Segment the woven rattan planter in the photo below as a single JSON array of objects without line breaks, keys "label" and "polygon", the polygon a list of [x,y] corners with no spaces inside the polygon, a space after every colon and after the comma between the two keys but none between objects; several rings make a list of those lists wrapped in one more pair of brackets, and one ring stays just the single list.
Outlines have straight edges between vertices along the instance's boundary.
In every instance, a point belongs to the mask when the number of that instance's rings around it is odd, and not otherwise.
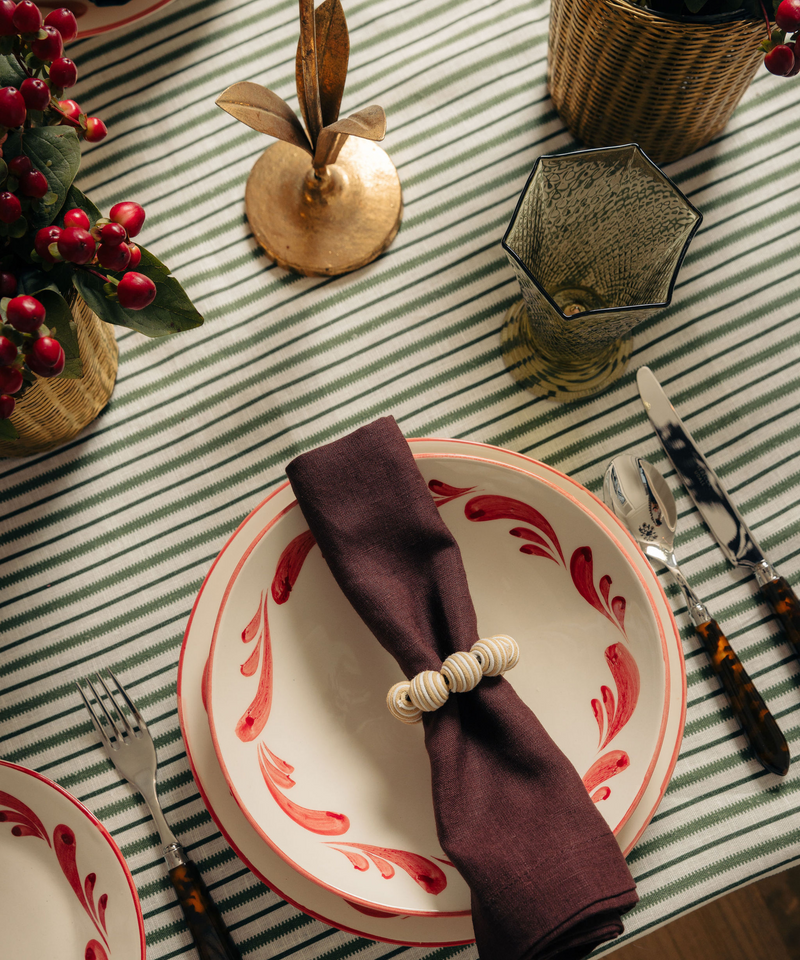
[{"label": "woven rattan planter", "polygon": [[629,4],[626,0],[552,0],[549,39],[549,88],[557,110],[572,133],[587,146],[596,147],[635,142],[658,164],[684,157],[705,145],[723,129],[764,58],[760,45],[766,34],[765,22],[741,19],[716,24],[674,21]]},{"label": "woven rattan planter", "polygon": [[24,457],[52,449],[72,439],[85,427],[94,420],[108,401],[114,386],[118,362],[118,350],[113,326],[101,321],[86,305],[82,299],[76,298],[72,308],[76,325],[80,352],[84,373],[82,379],[67,379],[39,380],[17,404],[11,419],[20,434],[18,439],[0,441],[0,457]]}]

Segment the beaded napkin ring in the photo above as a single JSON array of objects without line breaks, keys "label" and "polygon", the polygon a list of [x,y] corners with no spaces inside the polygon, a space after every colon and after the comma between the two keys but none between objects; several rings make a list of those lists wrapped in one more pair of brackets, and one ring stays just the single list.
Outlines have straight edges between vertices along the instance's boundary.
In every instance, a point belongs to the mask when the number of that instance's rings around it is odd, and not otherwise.
[{"label": "beaded napkin ring", "polygon": [[469,652],[457,652],[447,657],[443,663],[440,671],[429,670],[420,672],[411,680],[400,681],[392,686],[387,695],[387,707],[395,718],[409,724],[420,722],[423,712],[431,712],[443,705],[451,692],[461,693],[473,689],[484,675],[493,677],[501,675],[516,666],[520,653],[518,645],[514,639],[505,635],[499,635],[486,639],[481,639],[472,646]]}]

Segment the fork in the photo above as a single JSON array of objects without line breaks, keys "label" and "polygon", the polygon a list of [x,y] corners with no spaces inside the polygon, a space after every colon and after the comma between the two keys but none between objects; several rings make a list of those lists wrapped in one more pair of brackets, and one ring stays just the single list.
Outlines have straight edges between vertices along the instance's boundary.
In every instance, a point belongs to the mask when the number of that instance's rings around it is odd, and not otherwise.
[{"label": "fork", "polygon": [[97,673],[97,682],[105,693],[108,705],[93,681],[88,677],[84,680],[107,722],[105,727],[101,716],[86,694],[80,681],[76,685],[109,758],[120,775],[138,790],[147,805],[160,835],[163,855],[180,904],[202,960],[241,960],[241,956],[196,866],[176,838],[165,819],[157,794],[157,756],[154,742],[143,717],[113,672],[107,670],[135,723],[134,727],[101,674]]}]

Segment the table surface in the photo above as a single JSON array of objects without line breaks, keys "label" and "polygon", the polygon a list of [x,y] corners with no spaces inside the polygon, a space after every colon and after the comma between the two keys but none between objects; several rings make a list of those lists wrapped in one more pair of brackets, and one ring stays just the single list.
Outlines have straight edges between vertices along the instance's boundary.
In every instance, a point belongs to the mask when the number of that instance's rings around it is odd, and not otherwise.
[{"label": "table surface", "polygon": [[[726,130],[703,151],[664,168],[705,217],[680,273],[672,306],[636,328],[632,361],[624,376],[600,396],[561,406],[521,391],[503,365],[498,331],[518,288],[499,241],[536,157],[577,147],[554,111],[546,89],[548,3],[531,0],[354,0],[345,3],[353,48],[342,113],[380,102],[389,117],[385,147],[399,169],[406,204],[402,228],[387,254],[366,269],[338,279],[305,279],[276,268],[258,251],[243,214],[244,183],[254,162],[270,141],[222,113],[213,99],[233,81],[258,80],[296,106],[293,63],[298,31],[296,0],[179,0],[140,23],[71,47],[82,74],[75,96],[111,129],[108,140],[86,151],[78,184],[102,207],[134,197],[148,209],[142,241],[171,266],[205,317],[204,327],[156,342],[120,328],[118,380],[108,408],[77,440],[47,455],[2,463],[0,755],[58,780],[95,812],[122,846],[141,895],[151,960],[194,955],[142,804],[105,761],[72,682],[101,663],[114,667],[146,712],[159,745],[161,796],[172,826],[194,855],[247,958],[476,958],[475,946],[428,950],[368,941],[335,929],[283,902],[243,867],[208,814],[193,780],[179,727],[176,697],[178,657],[193,600],[216,555],[246,514],[280,483],[290,457],[391,412],[407,435],[473,439],[507,447],[544,461],[598,493],[607,462],[618,453],[641,453],[665,471],[680,506],[678,549],[686,573],[718,617],[796,750],[800,739],[797,663],[751,580],[727,565],[662,454],[637,398],[635,370],[648,363],[659,376],[779,571],[793,583],[800,581],[800,313],[798,306],[800,179],[799,81],[780,80],[760,70]],[[689,707],[682,749],[665,799],[629,859],[642,900],[626,922],[626,939],[800,858],[800,762],[781,783],[752,761],[691,629],[681,597],[664,581],[684,638]]]}]

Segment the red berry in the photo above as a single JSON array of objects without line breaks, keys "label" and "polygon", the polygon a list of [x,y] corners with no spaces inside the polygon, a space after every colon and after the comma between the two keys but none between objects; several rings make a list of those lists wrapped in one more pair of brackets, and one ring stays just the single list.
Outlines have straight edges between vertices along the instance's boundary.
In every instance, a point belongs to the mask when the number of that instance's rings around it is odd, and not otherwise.
[{"label": "red berry", "polygon": [[46,17],[44,21],[45,25],[53,26],[60,32],[64,43],[71,41],[77,36],[78,30],[78,25],[75,15],[67,8],[60,8],[50,12]]},{"label": "red berry", "polygon": [[127,234],[124,227],[120,224],[113,222],[103,225],[100,229],[100,239],[102,243],[108,246],[113,246],[124,242],[127,238]]},{"label": "red berry", "polygon": [[16,8],[16,3],[12,0],[0,0],[0,36],[12,36],[17,34],[17,29],[13,23],[13,15]]},{"label": "red berry", "polygon": [[64,115],[59,123],[76,127],[80,126],[79,118],[82,112],[78,103],[70,99],[59,101],[59,107]]},{"label": "red berry", "polygon": [[51,226],[41,228],[37,233],[34,242],[34,248],[41,259],[50,263],[55,263],[56,260],[49,251],[50,244],[57,243],[62,232],[61,228],[52,224]]},{"label": "red berry", "polygon": [[793,52],[788,45],[782,44],[776,46],[765,55],[764,62],[768,71],[778,76],[787,76],[791,71],[795,64]]},{"label": "red berry", "polygon": [[800,71],[800,51],[797,45],[797,40],[787,45],[792,52],[794,59],[794,65],[793,67],[786,76],[791,77],[796,76]]},{"label": "red berry", "polygon": [[125,271],[129,264],[131,259],[130,248],[124,243],[109,246],[103,243],[98,247],[97,254],[99,263],[107,269],[117,272]]},{"label": "red berry", "polygon": [[104,139],[107,135],[108,131],[104,122],[100,119],[96,117],[87,117],[84,137],[87,142],[98,142]]},{"label": "red berry", "polygon": [[11,273],[3,270],[0,274],[0,298],[9,297],[13,297],[17,290],[17,278]]},{"label": "red berry", "polygon": [[0,419],[6,419],[10,417],[14,410],[16,401],[13,397],[5,395],[0,395]]},{"label": "red berry", "polygon": [[10,159],[8,163],[9,171],[13,177],[19,178],[24,174],[32,170],[32,161],[26,156],[21,154]]},{"label": "red berry", "polygon": [[44,306],[34,297],[27,295],[22,295],[11,299],[7,305],[6,312],[8,323],[23,333],[33,333],[44,321],[46,314]]},{"label": "red berry", "polygon": [[33,110],[44,111],[49,105],[51,96],[49,87],[41,79],[29,77],[22,81],[20,91],[27,109]]},{"label": "red berry", "polygon": [[95,240],[87,230],[73,227],[62,230],[57,242],[59,252],[64,259],[70,262],[81,265],[87,263],[93,259],[95,252]]},{"label": "red berry", "polygon": [[5,336],[0,335],[0,366],[7,366],[13,363],[17,356],[18,350],[15,344]]},{"label": "red berry", "polygon": [[77,228],[88,231],[90,228],[90,221],[88,215],[81,208],[73,208],[64,215],[64,228]]},{"label": "red berry", "polygon": [[40,10],[32,0],[22,0],[17,5],[12,18],[12,22],[19,32],[23,34],[30,34],[37,33],[42,25],[42,19]]},{"label": "red berry", "polygon": [[78,75],[77,67],[71,59],[63,57],[59,57],[54,59],[51,65],[49,74],[50,80],[54,87],[64,89],[74,86],[77,81]]},{"label": "red berry", "polygon": [[31,47],[33,54],[40,60],[47,62],[55,60],[61,57],[63,52],[63,42],[61,34],[55,27],[49,26],[45,26],[41,29],[45,32],[46,37],[42,39],[37,39],[32,42]]},{"label": "red berry", "polygon": [[788,33],[794,33],[800,30],[800,0],[782,0],[776,9],[774,18],[777,26]]},{"label": "red berry", "polygon": [[0,221],[7,224],[14,223],[21,215],[21,205],[19,199],[12,193],[6,191],[0,193]]},{"label": "red berry", "polygon": [[25,120],[27,111],[26,110],[25,102],[20,92],[14,87],[6,87],[0,90],[0,125],[11,128],[20,126]]},{"label": "red berry", "polygon": [[139,265],[142,259],[141,250],[139,247],[133,244],[128,244],[131,256],[129,267],[135,267]]},{"label": "red berry", "polygon": [[135,237],[140,231],[145,219],[145,211],[139,204],[131,201],[125,201],[116,204],[112,207],[109,213],[109,219],[121,224],[126,230],[129,237]]},{"label": "red berry", "polygon": [[40,361],[33,350],[27,354],[26,359],[27,364],[31,371],[43,378],[52,378],[60,375],[63,371],[65,364],[65,354],[63,348],[56,341],[52,341],[58,347],[58,355],[54,364],[49,366]]},{"label": "red berry", "polygon": [[120,305],[124,308],[134,310],[140,310],[150,305],[156,297],[156,287],[152,280],[142,274],[134,272],[128,272],[123,275],[117,286],[117,293]]},{"label": "red berry", "polygon": [[18,392],[22,386],[23,380],[22,373],[15,367],[0,367],[0,393],[7,394],[14,394]]},{"label": "red berry", "polygon": [[26,196],[36,198],[40,198],[46,195],[50,187],[43,173],[35,169],[33,169],[19,178],[19,187],[22,193]]},{"label": "red berry", "polygon": [[33,344],[31,350],[31,355],[35,358],[38,363],[47,368],[52,368],[56,366],[60,358],[63,349],[56,339],[49,337],[39,337]]}]

